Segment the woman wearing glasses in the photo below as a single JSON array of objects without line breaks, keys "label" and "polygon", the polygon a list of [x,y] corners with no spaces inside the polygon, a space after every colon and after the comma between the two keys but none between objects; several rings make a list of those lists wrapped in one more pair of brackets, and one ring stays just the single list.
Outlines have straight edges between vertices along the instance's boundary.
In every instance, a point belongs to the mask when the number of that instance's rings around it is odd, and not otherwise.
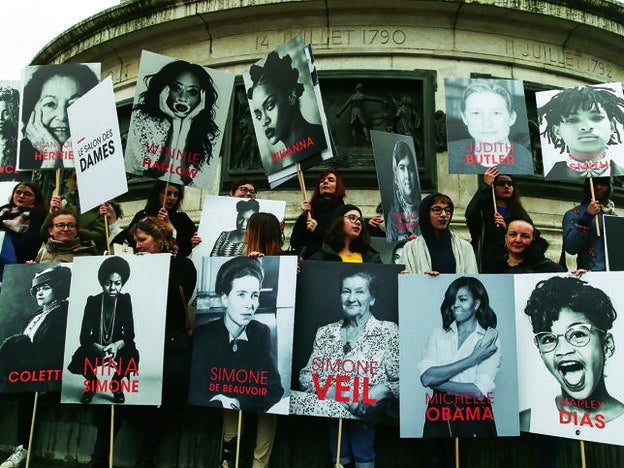
[{"label": "woman wearing glasses", "polygon": [[95,243],[91,240],[82,241],[79,235],[79,227],[76,215],[71,209],[65,208],[61,208],[55,212],[55,214],[48,217],[46,225],[50,237],[46,243],[42,245],[35,259],[35,263],[62,262],[72,262],[74,257],[79,256],[97,255]]},{"label": "woman wearing glasses", "polygon": [[536,345],[543,363],[559,384],[561,392],[554,398],[537,398],[538,405],[521,413],[521,429],[533,432],[550,433],[556,432],[564,436],[609,442],[608,437],[612,433],[619,441],[624,427],[624,404],[609,393],[605,381],[605,366],[615,351],[615,340],[610,331],[617,316],[610,298],[601,290],[575,277],[560,277],[556,276],[539,282],[531,293],[524,311],[530,320]]},{"label": "woman wearing glasses", "polygon": [[[483,253],[497,244],[503,244],[506,229],[510,219],[524,219],[530,221],[530,217],[522,206],[519,194],[512,175],[500,174],[496,166],[487,169],[483,176],[484,184],[475,194],[469,203],[465,212],[466,222],[471,234],[471,241],[477,260],[479,271],[483,273],[490,272],[483,263]],[[496,206],[496,213],[494,209],[494,202]],[[494,194],[492,196],[492,186]]]}]

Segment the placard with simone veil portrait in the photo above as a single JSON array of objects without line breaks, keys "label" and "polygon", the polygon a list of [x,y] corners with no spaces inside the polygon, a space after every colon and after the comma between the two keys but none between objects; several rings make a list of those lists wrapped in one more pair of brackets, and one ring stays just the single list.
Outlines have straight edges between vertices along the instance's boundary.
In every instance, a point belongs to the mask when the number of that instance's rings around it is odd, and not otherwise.
[{"label": "placard with simone veil portrait", "polygon": [[446,119],[449,174],[483,174],[490,167],[496,166],[501,173],[531,175],[534,171],[523,82],[518,80],[452,78],[445,78],[445,98],[447,114]]},{"label": "placard with simone veil portrait", "polygon": [[580,86],[559,90],[542,91],[535,94],[538,114],[541,146],[545,178],[554,180],[563,179],[577,179],[591,177],[603,177],[624,175],[624,144],[622,140],[624,129],[624,98],[621,82]]},{"label": "placard with simone veil portrait", "polygon": [[290,412],[294,414],[335,418],[364,419],[397,425],[399,413],[399,346],[397,278],[402,267],[397,265],[304,261],[297,279],[297,287],[291,399]]},{"label": "placard with simone veil portrait", "polygon": [[221,145],[232,97],[234,78],[232,74],[215,70],[193,63],[143,50],[141,55],[136,90],[125,152],[125,164],[127,172],[189,186],[206,189],[212,188],[216,174]]},{"label": "placard with simone veil portrait", "polygon": [[30,180],[31,174],[28,172],[20,173],[17,168],[17,158],[20,96],[21,83],[18,81],[12,81],[0,80],[0,181],[13,181]]},{"label": "placard with simone veil portrait", "polygon": [[75,257],[72,268],[73,274],[71,286],[65,338],[64,373],[61,397],[61,403],[148,405],[160,405],[163,379],[163,363],[168,284],[171,254],[151,254],[145,255]]},{"label": "placard with simone veil portrait", "polygon": [[401,393],[401,437],[423,438],[519,436],[515,321],[513,315],[513,275],[440,275],[404,274],[399,276],[399,297]]},{"label": "placard with simone veil portrait", "polygon": [[393,242],[406,240],[413,234],[419,234],[418,213],[421,195],[416,153],[413,136],[371,130],[370,132],[377,175],[382,201],[387,242]]},{"label": "placard with simone veil portrait", "polygon": [[571,274],[547,274],[515,275],[515,291],[518,355],[523,357],[518,364],[521,430],[541,434],[624,446],[624,388],[621,370],[624,365],[623,341],[624,329],[620,313],[624,308],[624,298],[621,293],[624,276],[622,272],[589,272],[579,277]]},{"label": "placard with simone veil portrait", "polygon": [[297,261],[295,256],[265,256],[258,258],[239,256],[235,257],[202,257],[202,273],[199,287],[204,293],[206,307],[197,311],[193,336],[193,351],[189,398],[189,404],[194,405],[280,414],[288,414],[290,389]]},{"label": "placard with simone veil portrait", "polygon": [[97,84],[100,79],[101,63],[65,63],[48,65],[34,65],[25,67],[22,74],[23,89],[20,110],[20,124],[18,152],[18,170],[46,170],[74,168],[73,152],[67,111],[69,106]]}]

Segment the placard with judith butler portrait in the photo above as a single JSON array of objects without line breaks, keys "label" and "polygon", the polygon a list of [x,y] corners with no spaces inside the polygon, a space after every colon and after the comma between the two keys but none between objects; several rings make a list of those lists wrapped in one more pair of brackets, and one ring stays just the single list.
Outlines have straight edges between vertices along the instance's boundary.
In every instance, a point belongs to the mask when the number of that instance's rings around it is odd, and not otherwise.
[{"label": "placard with judith butler portrait", "polygon": [[620,316],[624,308],[624,298],[621,293],[624,276],[622,272],[590,272],[579,277],[569,274],[549,274],[515,275],[516,315],[518,335],[517,348],[520,359],[518,368],[521,430],[561,437],[620,445],[624,445],[624,383],[621,370],[624,365],[623,341],[624,325]]},{"label": "placard with judith butler portrait", "polygon": [[445,98],[447,113],[447,133],[449,174],[482,174],[490,167],[497,166],[501,173],[512,174],[533,174],[534,170],[531,150],[526,106],[522,80],[445,78]]},{"label": "placard with judith butler portrait", "polygon": [[401,436],[424,438],[517,436],[519,432],[517,412],[518,396],[515,339],[515,322],[513,316],[513,279],[511,275],[442,275],[436,276],[408,274],[399,276],[401,399]]},{"label": "placard with judith butler portrait", "polygon": [[338,418],[365,419],[396,424],[398,420],[399,378],[399,341],[397,298],[397,277],[403,266],[393,265],[307,261],[302,262],[297,284],[296,322],[293,355],[293,374],[290,412],[294,414]]}]

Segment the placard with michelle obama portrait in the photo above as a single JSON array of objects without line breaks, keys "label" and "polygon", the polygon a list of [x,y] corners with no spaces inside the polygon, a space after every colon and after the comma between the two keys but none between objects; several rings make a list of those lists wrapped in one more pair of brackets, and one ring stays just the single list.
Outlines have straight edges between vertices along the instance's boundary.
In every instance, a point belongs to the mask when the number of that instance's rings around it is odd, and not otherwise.
[{"label": "placard with michelle obama portrait", "polygon": [[353,419],[364,419],[396,424],[399,416],[399,347],[397,277],[403,266],[378,264],[304,261],[297,279],[297,301],[296,306],[291,403],[290,410],[291,414]]},{"label": "placard with michelle obama portrait", "polygon": [[75,257],[72,268],[73,274],[70,292],[65,336],[64,371],[61,398],[62,403],[148,405],[160,405],[163,375],[163,363],[168,284],[171,254],[150,254],[143,255]]},{"label": "placard with michelle obama portrait", "polygon": [[193,351],[189,397],[189,404],[288,415],[290,388],[297,260],[294,256],[265,256],[258,258],[238,256],[234,257],[202,257],[203,280],[200,287],[209,299],[210,309],[197,312],[193,336]]},{"label": "placard with michelle obama portrait", "polygon": [[517,412],[518,400],[515,322],[511,312],[513,308],[513,279],[511,275],[452,275],[444,274],[437,276],[404,274],[399,276],[399,294],[401,394],[401,437],[428,438],[517,436],[519,432]]},{"label": "placard with michelle obama portrait", "polygon": [[622,272],[591,272],[578,276],[567,274],[547,274],[515,275],[515,291],[518,355],[522,357],[518,365],[521,430],[540,434],[619,445],[624,445],[624,388],[621,370],[624,365],[624,325],[620,316],[624,308],[624,298],[621,293],[624,276]]},{"label": "placard with michelle obama portrait", "polygon": [[234,76],[229,73],[212,69],[193,63],[143,50],[141,55],[136,90],[125,152],[126,172],[204,189],[213,189],[220,151],[233,91]]}]

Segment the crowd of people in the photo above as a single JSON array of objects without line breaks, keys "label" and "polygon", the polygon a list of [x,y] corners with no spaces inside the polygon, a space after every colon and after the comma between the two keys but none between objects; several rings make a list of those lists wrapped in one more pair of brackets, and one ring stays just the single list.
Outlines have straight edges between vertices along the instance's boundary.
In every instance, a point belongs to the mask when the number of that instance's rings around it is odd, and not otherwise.
[{"label": "crowd of people", "polygon": [[[182,209],[184,186],[156,181],[144,207],[112,241],[131,245],[138,255],[170,253],[171,261],[165,330],[166,336],[162,406],[136,408],[138,423],[146,435],[137,466],[153,466],[163,428],[175,413],[175,405],[186,400],[189,388],[179,383],[187,382],[192,367],[203,363],[191,359],[192,340],[204,340],[207,346],[217,346],[214,337],[221,336],[223,341],[244,339],[249,357],[260,361],[268,338],[266,327],[253,319],[264,276],[257,259],[266,255],[297,255],[300,262],[308,260],[359,263],[381,263],[380,255],[371,245],[371,236],[384,235],[381,216],[365,222],[361,208],[345,202],[346,186],[337,170],[322,171],[310,200],[303,201],[290,238],[290,248],[285,248],[283,220],[259,211],[254,182],[243,178],[232,183],[229,196],[238,197],[236,230],[221,233],[211,255],[234,257],[218,271],[216,291],[224,307],[224,317],[200,326],[192,336],[188,307],[198,275],[189,256],[200,241],[194,222]],[[535,273],[567,271],[565,264],[556,263],[546,257],[547,244],[522,204],[514,178],[491,167],[484,172],[483,182],[466,209],[465,216],[472,242],[463,239],[450,229],[456,207],[451,197],[442,193],[431,193],[418,204],[419,227],[402,246],[397,263],[405,265],[405,272],[436,276],[442,273]],[[75,256],[102,255],[101,234],[104,230],[103,215],[115,222],[121,213],[107,202],[86,221],[76,210],[76,196],[55,197],[47,204],[37,183],[21,182],[16,185],[7,204],[0,208],[1,228],[12,252],[1,264],[71,262]],[[423,385],[437,392],[459,393],[474,388],[485,394],[492,385],[501,359],[497,351],[496,315],[488,305],[488,296],[479,280],[466,279],[450,286],[436,347],[449,345],[445,334],[458,333],[472,352],[470,362],[455,360],[453,349],[424,356],[418,366]],[[97,277],[103,291],[87,300],[78,347],[68,370],[81,375],[84,356],[140,357],[135,345],[132,305],[129,294],[121,292],[130,275],[127,262],[118,256],[102,262]],[[62,357],[48,351],[46,341],[40,337],[67,306],[69,291],[59,278],[69,281],[70,271],[58,266],[35,273],[30,290],[37,306],[23,331],[0,345],[0,357],[26,349],[21,355],[47,355],[46,368],[63,369]],[[584,199],[563,216],[563,250],[577,257],[577,271],[605,271],[604,237],[597,237],[595,226],[604,214],[614,214],[610,177],[593,178],[594,196],[586,180]],[[335,327],[344,353],[358,352],[358,343],[372,330],[394,330],[396,324],[377,320],[365,306],[353,314],[351,301],[372,306],[376,300],[371,278],[363,274],[343,278],[344,319],[326,327]],[[375,423],[348,419],[343,427],[339,463],[365,467],[375,466]],[[221,467],[232,468],[236,461],[237,414],[241,402],[218,394],[192,395],[190,401],[207,399],[224,409],[224,423]],[[276,415],[260,414],[253,467],[268,467],[277,425]],[[18,396],[20,422],[17,447],[1,468],[19,467],[28,452],[27,395]],[[95,411],[98,434],[89,467],[107,466],[108,415]],[[546,322],[535,325],[535,312],[526,309],[538,334],[550,337],[558,321],[566,318],[557,311]],[[495,424],[452,430],[451,434],[497,435]],[[255,402],[258,410],[264,411],[284,393],[276,370],[272,401]],[[398,374],[374,390],[381,395],[398,395]],[[238,318],[236,293],[252,295],[248,313]],[[337,420],[330,420],[329,434],[333,463],[337,455]],[[431,425],[425,427],[426,436],[435,437],[448,429]],[[440,461],[435,457],[447,448],[433,444],[431,467]],[[480,362],[491,363],[485,378],[474,369]],[[124,393],[120,390],[113,392],[113,403],[124,404]],[[465,304],[466,319],[453,305],[461,297]],[[233,362],[242,357],[235,347],[224,359]],[[590,329],[611,326],[593,323],[592,314],[585,317]],[[80,403],[90,404],[95,392],[84,392]],[[614,402],[612,412],[622,413],[622,403]],[[260,368],[272,368],[273,363],[261,361]],[[542,351],[551,344],[545,339],[539,345]],[[352,289],[362,295],[353,300]],[[471,380],[464,371],[476,373]],[[7,381],[2,372],[0,386]]]}]

